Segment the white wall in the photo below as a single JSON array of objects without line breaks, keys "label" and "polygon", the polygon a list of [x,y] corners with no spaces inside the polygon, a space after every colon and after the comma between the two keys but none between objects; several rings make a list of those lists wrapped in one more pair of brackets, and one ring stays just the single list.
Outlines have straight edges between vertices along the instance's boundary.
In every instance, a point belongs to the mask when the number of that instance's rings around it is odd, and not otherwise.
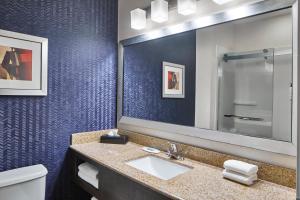
[{"label": "white wall", "polygon": [[196,17],[204,16],[230,8],[254,2],[260,1],[262,0],[235,0],[231,2],[224,5],[219,5],[215,4],[212,0],[202,0],[198,1],[197,6],[197,13],[190,16],[183,16],[178,14],[176,9],[169,12],[169,18],[168,22],[160,24],[152,22],[149,18],[147,21],[147,28],[143,30],[139,31],[131,29],[130,24],[130,11],[136,8],[144,8],[150,5],[151,0],[119,0],[119,40],[127,39],[131,37],[139,35],[147,32],[151,30],[178,23],[195,18]]}]

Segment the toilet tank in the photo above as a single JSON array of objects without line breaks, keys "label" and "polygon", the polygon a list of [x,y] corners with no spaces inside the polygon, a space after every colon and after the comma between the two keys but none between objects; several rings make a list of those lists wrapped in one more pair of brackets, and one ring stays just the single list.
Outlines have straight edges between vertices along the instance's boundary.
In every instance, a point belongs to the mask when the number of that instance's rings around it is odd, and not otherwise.
[{"label": "toilet tank", "polygon": [[45,200],[45,191],[46,181],[47,169],[42,165],[35,165],[33,166],[25,167],[11,170],[2,172],[0,172],[0,200]]}]

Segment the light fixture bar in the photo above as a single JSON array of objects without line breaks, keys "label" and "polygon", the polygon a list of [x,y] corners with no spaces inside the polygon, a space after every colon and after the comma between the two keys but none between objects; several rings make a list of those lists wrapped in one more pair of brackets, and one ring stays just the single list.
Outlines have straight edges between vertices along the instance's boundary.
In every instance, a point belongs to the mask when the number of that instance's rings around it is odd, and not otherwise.
[{"label": "light fixture bar", "polygon": [[179,30],[177,27],[170,29],[170,27],[165,27],[153,30],[144,34],[127,39],[120,41],[123,46],[127,46],[147,41],[164,37],[178,33],[184,32],[188,31],[207,27],[239,19],[242,19],[250,16],[262,14],[276,10],[290,8],[295,4],[294,0],[284,0],[286,1],[278,0],[263,0],[265,1],[260,1],[245,5],[243,10],[246,11],[239,16],[230,14],[231,10],[220,11],[220,12],[190,20],[185,22],[180,25],[181,28]]}]

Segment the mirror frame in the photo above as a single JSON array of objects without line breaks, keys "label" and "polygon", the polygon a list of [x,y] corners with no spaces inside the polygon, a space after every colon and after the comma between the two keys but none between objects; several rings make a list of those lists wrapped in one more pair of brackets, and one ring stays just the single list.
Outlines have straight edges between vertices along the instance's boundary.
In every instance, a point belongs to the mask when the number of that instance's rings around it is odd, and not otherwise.
[{"label": "mirror frame", "polygon": [[[120,41],[119,46],[118,76],[117,111],[117,127],[122,130],[135,132],[188,144],[200,147],[257,160],[264,161],[273,164],[295,169],[296,167],[298,119],[298,91],[300,85],[297,80],[299,76],[298,65],[298,0],[265,0],[241,6],[210,15],[194,19],[189,21],[155,30],[149,32],[135,37]],[[279,141],[263,138],[259,138],[212,130],[203,129],[160,122],[127,117],[122,115],[123,107],[123,75],[124,71],[123,60],[124,47],[135,44],[168,36],[192,30],[205,28],[223,23],[276,11],[290,8],[292,9],[293,21],[293,81],[294,85],[293,90],[292,125],[292,142]],[[231,14],[236,11],[239,14]]]}]

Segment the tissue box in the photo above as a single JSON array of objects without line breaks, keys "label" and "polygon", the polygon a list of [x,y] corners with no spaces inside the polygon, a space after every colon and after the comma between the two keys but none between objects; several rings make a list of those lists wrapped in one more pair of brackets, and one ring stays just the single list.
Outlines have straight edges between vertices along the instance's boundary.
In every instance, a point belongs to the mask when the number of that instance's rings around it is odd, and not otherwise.
[{"label": "tissue box", "polygon": [[100,138],[100,143],[104,143],[117,144],[126,144],[128,141],[128,136],[123,135],[117,136],[102,135]]}]

